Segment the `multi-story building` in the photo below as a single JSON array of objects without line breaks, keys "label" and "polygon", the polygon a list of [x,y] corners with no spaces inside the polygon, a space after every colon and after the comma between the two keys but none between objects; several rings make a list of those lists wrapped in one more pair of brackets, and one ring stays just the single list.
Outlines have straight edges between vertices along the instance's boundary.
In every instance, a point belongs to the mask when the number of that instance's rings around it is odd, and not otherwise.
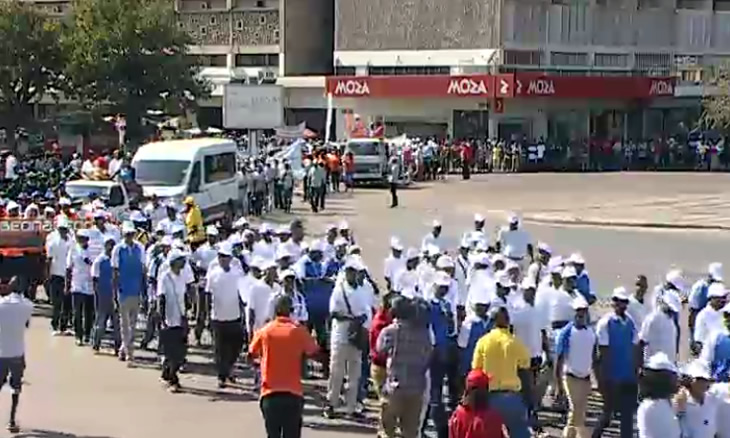
[{"label": "multi-story building", "polygon": [[567,140],[622,137],[636,139],[672,134],[687,128],[699,105],[698,85],[708,69],[724,63],[730,55],[730,0],[412,0],[406,3],[389,0],[335,0],[335,76],[327,78],[326,91],[334,95],[340,121],[349,109],[367,118],[384,118],[388,135],[398,133],[451,135],[455,137],[513,136],[542,137]]},{"label": "multi-story building", "polygon": [[[188,52],[201,62],[201,75],[213,83],[212,97],[203,103],[197,117],[202,124],[213,126],[223,126],[222,116],[224,85],[230,83],[244,83],[254,85],[275,83],[277,78],[286,75],[325,75],[331,73],[333,64],[334,12],[333,0],[169,0],[174,3],[179,19],[179,26],[192,36],[194,43]],[[313,119],[314,129],[322,129],[324,122],[324,109],[308,109],[305,104],[287,111],[287,122],[292,124]],[[71,0],[24,0],[31,2],[49,14],[61,16],[70,11]],[[284,104],[288,97],[284,94]]]}]

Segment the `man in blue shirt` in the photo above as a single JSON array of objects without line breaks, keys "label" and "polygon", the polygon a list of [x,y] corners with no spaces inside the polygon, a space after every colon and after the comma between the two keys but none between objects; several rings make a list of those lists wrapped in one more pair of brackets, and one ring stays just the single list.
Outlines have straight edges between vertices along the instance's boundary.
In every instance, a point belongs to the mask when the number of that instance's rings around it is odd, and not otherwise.
[{"label": "man in blue shirt", "polygon": [[434,350],[430,366],[430,416],[435,426],[438,438],[448,438],[448,418],[445,411],[443,392],[444,379],[448,380],[450,403],[454,406],[458,399],[458,360],[456,340],[456,313],[450,302],[444,298],[448,293],[452,278],[444,272],[438,272],[434,287],[433,297],[429,303],[429,324],[433,334]]},{"label": "man in blue shirt", "polygon": [[620,415],[620,438],[633,438],[633,420],[636,409],[638,390],[637,376],[639,368],[642,362],[642,356],[638,340],[638,330],[633,321],[626,312],[630,297],[624,288],[617,288],[612,296],[614,310],[601,318],[596,327],[599,349],[597,374],[599,385],[599,389],[603,398],[603,409],[598,426],[593,430],[592,438],[600,438],[605,428],[609,426],[613,416],[617,411]]},{"label": "man in blue shirt", "polygon": [[730,304],[726,304],[721,310],[723,319],[723,326],[721,330],[717,330],[710,336],[708,341],[703,343],[699,359],[708,364],[713,378],[717,382],[730,382]]},{"label": "man in blue shirt", "polygon": [[119,318],[115,308],[114,300],[113,281],[113,269],[111,263],[111,255],[116,243],[114,236],[106,236],[104,243],[104,252],[98,256],[92,265],[91,270],[95,300],[96,315],[95,326],[92,335],[92,348],[95,352],[99,351],[102,339],[105,333],[108,321],[111,320],[113,331],[114,348],[115,354],[119,354],[120,342]]},{"label": "man in blue shirt", "polygon": [[118,309],[120,314],[122,347],[118,357],[122,361],[130,360],[130,367],[133,361],[134,341],[134,335],[140,304],[140,297],[143,296],[146,280],[145,259],[146,261],[145,250],[141,243],[135,240],[136,229],[132,223],[125,222],[122,227],[123,241],[116,245],[112,251],[111,262],[114,269],[114,288],[116,295]]},{"label": "man in blue shirt", "polygon": [[575,282],[575,287],[581,295],[585,298],[589,305],[591,305],[596,301],[596,297],[594,293],[591,289],[591,282],[587,270],[585,270],[585,261],[580,254],[575,253],[570,256],[569,263],[572,264],[576,271],[577,275]]},{"label": "man in blue shirt", "polygon": [[314,241],[310,247],[308,255],[303,259],[302,272],[303,276],[302,284],[309,316],[308,329],[316,331],[316,340],[322,352],[322,366],[324,378],[328,378],[329,368],[329,338],[328,334],[329,306],[330,299],[334,286],[333,278],[327,277],[326,266],[323,260],[324,254],[324,244],[320,241]]},{"label": "man in blue shirt", "polygon": [[708,302],[708,290],[710,285],[716,282],[723,282],[722,263],[711,263],[708,268],[708,275],[694,283],[691,289],[688,300],[689,312],[689,320],[688,320],[690,344],[693,338],[696,318],[700,311],[705,308]]}]

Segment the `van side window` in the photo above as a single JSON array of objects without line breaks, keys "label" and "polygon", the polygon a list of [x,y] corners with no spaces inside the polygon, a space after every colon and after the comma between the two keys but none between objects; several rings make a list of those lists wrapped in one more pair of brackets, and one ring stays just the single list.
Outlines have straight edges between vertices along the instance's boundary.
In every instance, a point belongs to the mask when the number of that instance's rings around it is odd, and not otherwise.
[{"label": "van side window", "polygon": [[204,156],[204,177],[206,183],[212,183],[233,178],[235,176],[236,168],[236,154],[231,152],[216,155]]},{"label": "van side window", "polygon": [[120,206],[124,204],[124,196],[122,190],[120,186],[113,186],[110,190],[109,198],[108,202],[108,206],[113,207]]},{"label": "van side window", "polygon": [[196,161],[193,167],[188,186],[188,193],[197,193],[200,191],[201,177],[200,162]]}]

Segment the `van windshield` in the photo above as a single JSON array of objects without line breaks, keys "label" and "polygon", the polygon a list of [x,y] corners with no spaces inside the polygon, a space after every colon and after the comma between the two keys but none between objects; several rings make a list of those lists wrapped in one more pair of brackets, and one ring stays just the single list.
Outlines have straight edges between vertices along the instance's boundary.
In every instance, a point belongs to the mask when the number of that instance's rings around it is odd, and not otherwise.
[{"label": "van windshield", "polygon": [[142,160],[134,163],[136,182],[143,186],[163,186],[170,187],[183,185],[187,171],[190,166],[190,161],[168,160],[150,160],[148,161]]},{"label": "van windshield", "polygon": [[381,143],[377,142],[349,142],[347,145],[347,149],[355,155],[364,156],[376,156],[380,155]]}]

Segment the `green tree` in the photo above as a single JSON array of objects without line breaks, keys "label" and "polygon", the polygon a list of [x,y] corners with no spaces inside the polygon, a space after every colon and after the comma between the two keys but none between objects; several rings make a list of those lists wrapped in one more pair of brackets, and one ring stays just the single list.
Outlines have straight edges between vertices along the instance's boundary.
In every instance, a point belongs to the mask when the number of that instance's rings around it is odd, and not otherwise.
[{"label": "green tree", "polygon": [[727,131],[730,126],[730,66],[724,65],[708,71],[709,79],[704,82],[705,94],[702,103],[701,127],[708,129],[717,129],[723,131]]},{"label": "green tree", "polygon": [[47,92],[58,84],[64,64],[64,59],[60,43],[61,25],[58,21],[51,19],[28,3],[15,0],[0,1],[0,124],[6,131],[9,146],[13,149],[15,145],[15,132],[18,127],[26,127],[32,119],[32,107]]},{"label": "green tree", "polygon": [[125,115],[127,143],[134,145],[142,140],[141,119],[148,109],[166,109],[172,107],[182,110],[209,93],[209,85],[200,78],[192,58],[187,55],[187,48],[192,42],[189,36],[179,27],[172,2],[167,0],[74,0],[69,27],[63,38],[63,44],[68,54],[66,75],[71,83],[72,92],[88,109],[111,111]]}]

